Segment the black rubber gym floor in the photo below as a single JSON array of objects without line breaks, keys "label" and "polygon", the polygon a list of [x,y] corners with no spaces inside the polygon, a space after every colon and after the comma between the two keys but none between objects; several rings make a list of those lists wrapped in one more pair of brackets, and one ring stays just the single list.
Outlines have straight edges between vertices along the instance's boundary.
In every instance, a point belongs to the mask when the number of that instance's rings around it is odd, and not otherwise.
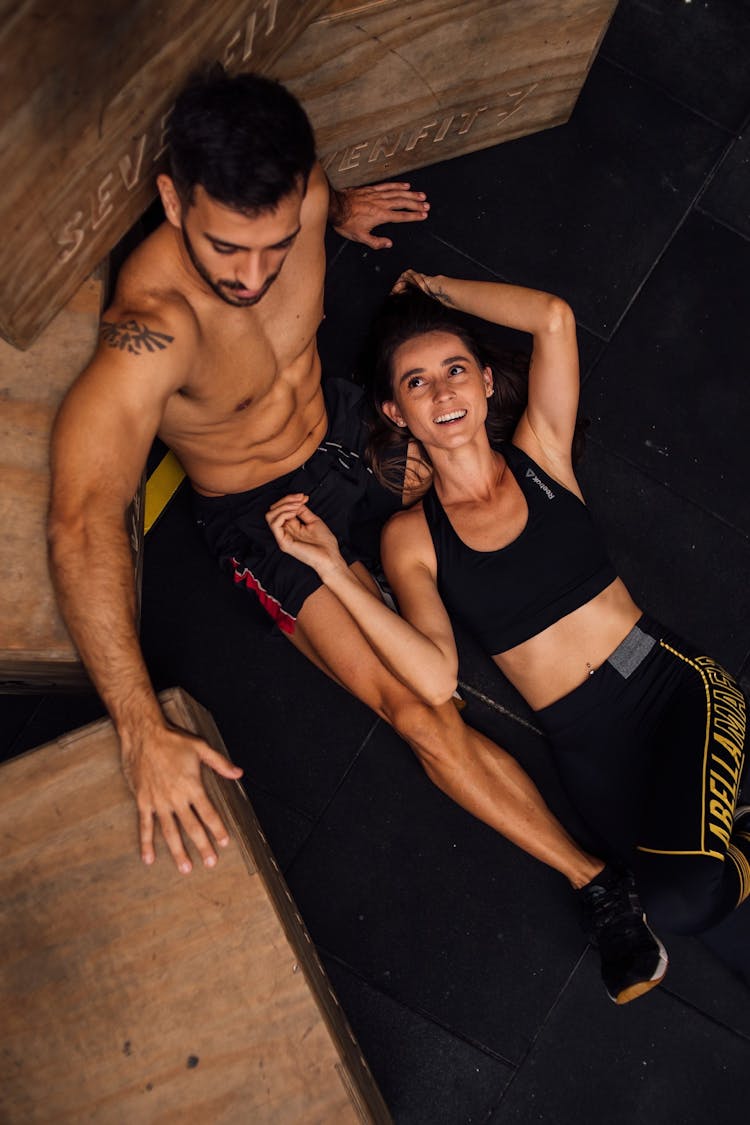
[{"label": "black rubber gym floor", "polygon": [[[559,1125],[697,1125],[746,1112],[750,1096],[750,991],[697,940],[670,939],[671,967],[663,986],[621,1010],[608,1001],[599,980],[596,954],[585,946],[568,884],[461,811],[431,785],[405,745],[379,720],[313,668],[270,628],[262,611],[218,573],[195,535],[183,487],[147,539],[142,640],[157,687],[180,684],[213,712],[233,758],[245,767],[249,793],[336,989],[398,1125],[550,1122]],[[747,0],[622,0],[568,125],[413,173],[412,183],[427,192],[433,208],[428,223],[393,228],[394,249],[375,253],[331,235],[325,321],[320,340],[326,374],[349,375],[368,319],[402,268],[517,281],[563,294],[577,313],[581,338],[584,413],[592,420],[581,478],[620,571],[641,605],[717,657],[750,689],[750,504],[748,500],[750,199],[750,4]],[[575,826],[532,716],[463,635],[461,675],[469,720],[517,754],[563,819]],[[95,697],[51,696],[0,697],[3,752],[11,756],[101,713]]]}]

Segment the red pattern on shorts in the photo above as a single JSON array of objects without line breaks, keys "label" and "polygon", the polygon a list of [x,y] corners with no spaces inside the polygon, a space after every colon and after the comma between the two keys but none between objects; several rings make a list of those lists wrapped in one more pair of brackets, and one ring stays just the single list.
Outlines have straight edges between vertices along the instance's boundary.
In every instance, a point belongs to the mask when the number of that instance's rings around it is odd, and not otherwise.
[{"label": "red pattern on shorts", "polygon": [[239,560],[233,558],[232,562],[234,569],[234,584],[243,584],[256,594],[261,604],[266,611],[277,624],[281,631],[290,636],[294,634],[296,627],[296,618],[285,611],[278,600],[268,593],[248,568],[243,566]]}]

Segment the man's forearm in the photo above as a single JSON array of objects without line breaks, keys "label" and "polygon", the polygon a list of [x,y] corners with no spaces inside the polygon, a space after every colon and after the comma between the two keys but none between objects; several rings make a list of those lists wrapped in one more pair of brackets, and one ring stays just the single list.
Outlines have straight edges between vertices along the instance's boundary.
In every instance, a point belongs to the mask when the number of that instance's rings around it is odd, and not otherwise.
[{"label": "man's forearm", "polygon": [[136,731],[152,725],[164,725],[141,651],[136,630],[134,571],[129,541],[123,521],[80,519],[74,526],[53,520],[50,524],[50,563],[52,576],[62,615],[90,676],[113,720],[121,738],[127,739]]}]

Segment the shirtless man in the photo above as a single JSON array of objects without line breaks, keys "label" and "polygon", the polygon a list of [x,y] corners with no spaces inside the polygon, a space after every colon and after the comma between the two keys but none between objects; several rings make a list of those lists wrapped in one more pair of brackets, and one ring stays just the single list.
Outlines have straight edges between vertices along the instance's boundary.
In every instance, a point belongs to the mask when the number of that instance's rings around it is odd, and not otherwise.
[{"label": "shirtless man", "polygon": [[[302,110],[282,87],[253,75],[208,80],[185,90],[176,103],[170,130],[171,173],[157,181],[168,220],[135,251],[121,272],[114,302],[105,315],[101,346],[64,401],[52,440],[53,487],[49,531],[53,575],[65,620],[119,734],[124,771],[138,804],[142,860],[154,862],[154,817],[180,872],[192,869],[184,838],[189,837],[206,867],[216,864],[215,844],[227,845],[226,829],[201,786],[201,762],[231,779],[242,773],[198,738],[168,726],[154,694],[137,640],[132,567],[124,516],[156,434],[175,451],[194,487],[199,521],[240,582],[257,591],[297,647],[395,727],[417,753],[431,779],[463,806],[582,888],[604,865],[581,851],[552,816],[535,787],[513,759],[463,723],[451,702],[433,706],[419,699],[381,663],[351,616],[310,569],[280,553],[263,517],[273,501],[288,493],[296,472],[317,471],[321,496],[333,486],[332,508],[349,512],[350,500],[336,501],[333,465],[358,496],[372,485],[353,450],[342,457],[337,427],[351,427],[357,393],[353,385],[324,398],[315,334],[322,317],[324,231],[330,204],[328,183],[314,157],[312,133]],[[337,230],[376,246],[371,227],[389,219],[425,218],[425,199],[402,184],[379,187],[344,201],[350,205]],[[260,581],[243,558],[236,558],[237,534],[225,511],[261,498],[248,550],[261,538]],[[361,563],[349,559],[362,582],[370,581]],[[288,584],[286,564],[296,567]],[[267,583],[279,581],[281,594]]]}]

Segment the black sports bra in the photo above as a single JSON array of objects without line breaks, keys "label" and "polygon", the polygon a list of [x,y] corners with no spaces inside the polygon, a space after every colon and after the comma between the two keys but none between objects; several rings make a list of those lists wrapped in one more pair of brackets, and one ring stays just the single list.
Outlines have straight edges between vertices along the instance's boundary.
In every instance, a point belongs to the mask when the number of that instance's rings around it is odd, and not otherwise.
[{"label": "black sports bra", "polygon": [[592,599],[618,577],[587,508],[578,497],[548,476],[528,455],[510,443],[504,443],[499,447],[524,495],[528,509],[527,525],[516,539],[501,549],[485,552],[471,549],[458,537],[433,488],[423,498],[423,508],[436,552],[438,589],[449,613],[470,628],[489,655],[500,654],[527,640]]}]

